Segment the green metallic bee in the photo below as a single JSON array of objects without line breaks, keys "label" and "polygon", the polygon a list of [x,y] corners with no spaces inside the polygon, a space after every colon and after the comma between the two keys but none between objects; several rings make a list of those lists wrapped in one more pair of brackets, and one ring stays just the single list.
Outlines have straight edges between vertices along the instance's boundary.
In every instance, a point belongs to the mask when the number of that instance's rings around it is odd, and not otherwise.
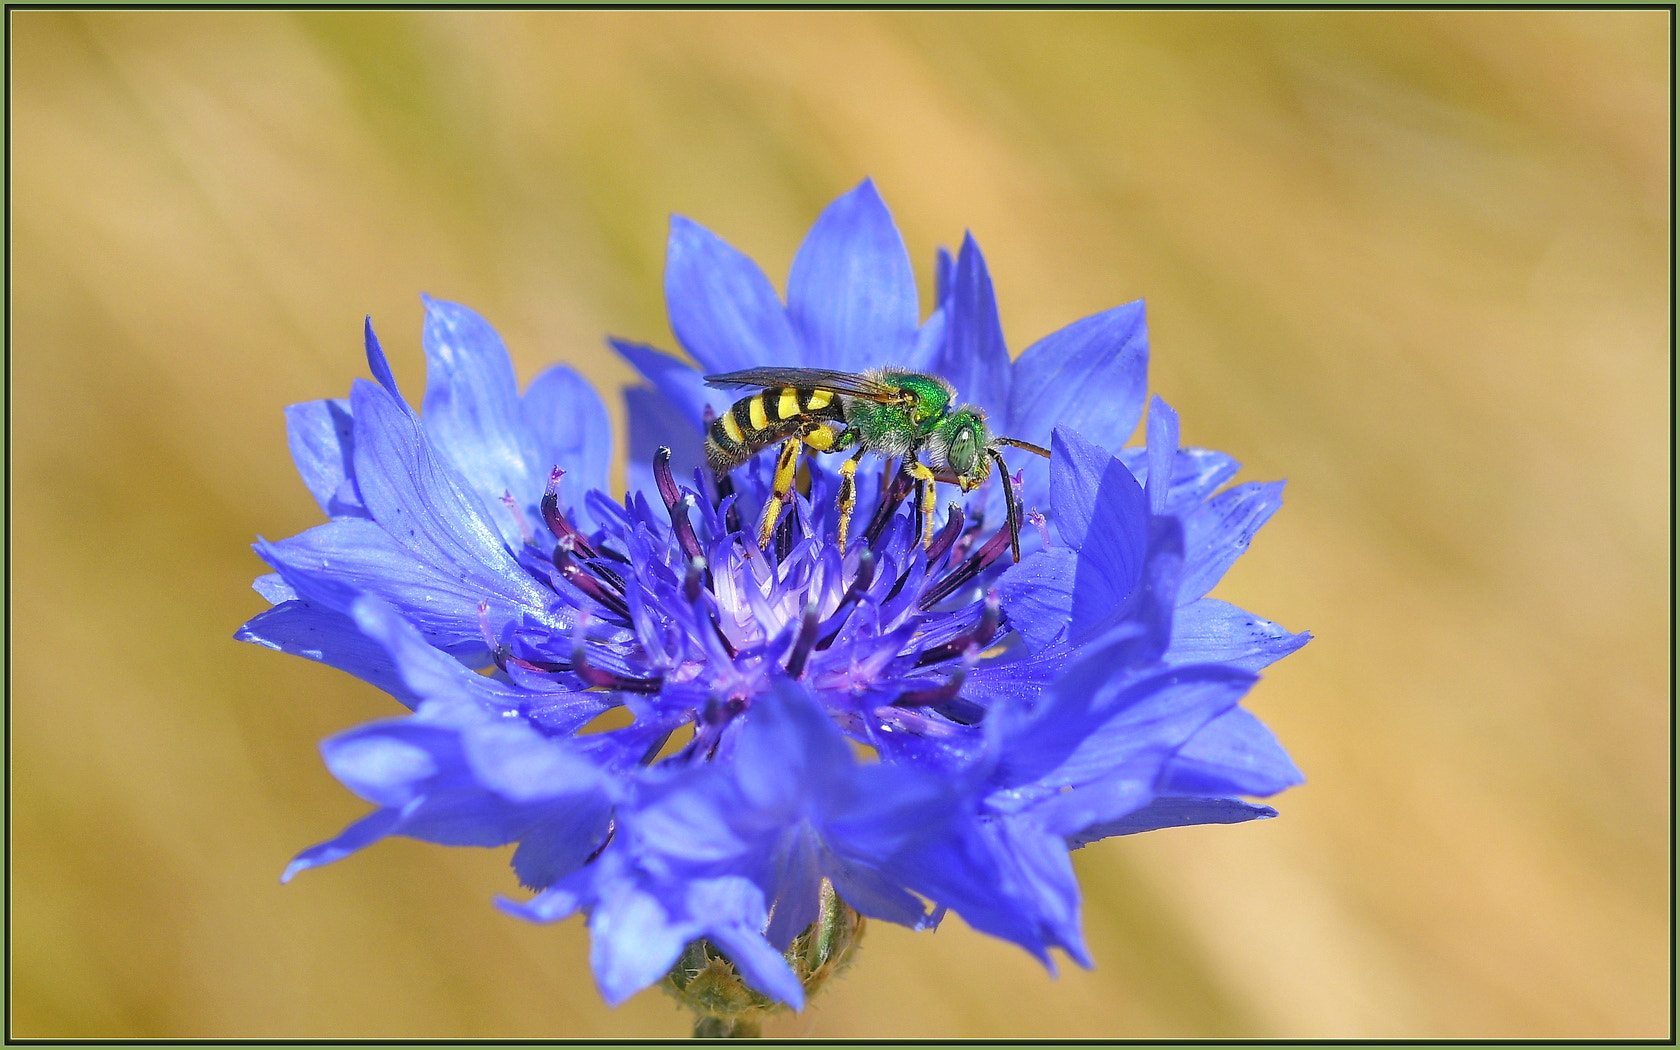
[{"label": "green metallic bee", "polygon": [[720,478],[772,444],[782,443],[771,495],[760,522],[759,545],[767,548],[793,483],[801,448],[820,453],[856,450],[840,467],[839,546],[844,551],[856,497],[854,476],[863,454],[873,452],[902,460],[901,468],[918,486],[924,547],[931,543],[936,481],[956,484],[967,493],[986,481],[995,461],[1003,477],[1012,554],[1019,561],[1019,510],[999,446],[1017,447],[1048,458],[1048,450],[1018,439],[989,436],[983,411],[971,405],[952,406],[954,387],[940,376],[883,368],[859,374],[812,368],[762,367],[704,377],[710,386],[759,388],[759,392],[740,400],[709,424],[705,448],[709,465]]}]

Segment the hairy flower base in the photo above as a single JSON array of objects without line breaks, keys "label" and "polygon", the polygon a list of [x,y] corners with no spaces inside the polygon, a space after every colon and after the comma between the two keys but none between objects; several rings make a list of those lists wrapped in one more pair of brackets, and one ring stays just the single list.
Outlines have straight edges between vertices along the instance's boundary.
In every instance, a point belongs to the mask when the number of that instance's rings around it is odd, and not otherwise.
[{"label": "hairy flower base", "polygon": [[[661,986],[696,1014],[694,1037],[757,1037],[763,1021],[788,1009],[784,1004],[751,989],[724,951],[703,938],[690,943]],[[826,881],[822,884],[821,907],[818,919],[798,935],[783,956],[809,998],[852,963],[867,921],[838,897]]]}]

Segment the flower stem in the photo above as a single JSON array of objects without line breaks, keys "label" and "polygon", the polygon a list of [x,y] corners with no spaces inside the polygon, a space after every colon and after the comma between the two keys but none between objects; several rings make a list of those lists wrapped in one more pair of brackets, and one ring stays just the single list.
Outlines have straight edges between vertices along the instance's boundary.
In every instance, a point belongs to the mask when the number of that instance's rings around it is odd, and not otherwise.
[{"label": "flower stem", "polygon": [[755,1015],[736,1015],[728,1017],[708,1016],[696,1017],[693,1033],[693,1038],[761,1038],[761,1019]]}]

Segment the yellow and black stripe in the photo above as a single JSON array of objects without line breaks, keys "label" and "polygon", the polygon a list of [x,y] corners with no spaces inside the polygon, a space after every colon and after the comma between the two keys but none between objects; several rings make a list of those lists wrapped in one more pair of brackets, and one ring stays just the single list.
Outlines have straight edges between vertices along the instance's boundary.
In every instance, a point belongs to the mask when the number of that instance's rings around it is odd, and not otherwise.
[{"label": "yellow and black stripe", "polygon": [[712,422],[707,432],[706,457],[714,471],[722,473],[732,470],[762,449],[803,432],[809,433],[813,447],[826,448],[819,433],[832,434],[821,421],[844,421],[844,397],[828,389],[784,387],[760,392],[737,401],[730,409]]}]

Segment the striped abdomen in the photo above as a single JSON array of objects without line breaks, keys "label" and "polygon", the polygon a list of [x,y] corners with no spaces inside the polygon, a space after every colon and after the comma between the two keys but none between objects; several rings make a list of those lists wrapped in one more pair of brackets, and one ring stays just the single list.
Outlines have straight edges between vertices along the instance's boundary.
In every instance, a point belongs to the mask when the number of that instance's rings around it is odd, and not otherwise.
[{"label": "striped abdomen", "polygon": [[705,448],[708,464],[719,474],[732,470],[761,450],[804,431],[810,424],[824,420],[844,422],[844,399],[829,389],[784,387],[760,392],[737,401],[730,410],[713,421],[708,428]]}]

